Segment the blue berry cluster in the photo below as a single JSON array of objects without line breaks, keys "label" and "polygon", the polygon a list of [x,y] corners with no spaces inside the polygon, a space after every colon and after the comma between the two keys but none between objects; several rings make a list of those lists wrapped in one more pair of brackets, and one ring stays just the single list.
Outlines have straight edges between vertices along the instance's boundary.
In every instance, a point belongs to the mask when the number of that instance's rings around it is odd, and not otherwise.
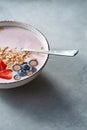
[{"label": "blue berry cluster", "polygon": [[[31,72],[33,75],[34,71],[35,73],[37,69],[35,68],[37,67],[31,66],[26,62],[24,62],[24,63],[20,65],[18,64],[16,64],[13,66],[13,70],[17,72],[17,73],[14,77],[15,80],[19,80],[20,78],[25,76],[29,76],[29,72]],[[19,71],[18,69],[19,66]],[[16,69],[17,67],[17,71]]]}]

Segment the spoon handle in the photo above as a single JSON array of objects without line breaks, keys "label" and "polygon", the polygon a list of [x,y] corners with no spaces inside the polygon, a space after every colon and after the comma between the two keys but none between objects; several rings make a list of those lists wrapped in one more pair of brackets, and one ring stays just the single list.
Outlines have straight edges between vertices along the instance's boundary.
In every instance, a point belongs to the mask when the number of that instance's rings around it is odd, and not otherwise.
[{"label": "spoon handle", "polygon": [[78,50],[50,50],[46,51],[44,50],[40,50],[28,49],[24,48],[24,50],[22,47],[21,51],[28,51],[40,53],[52,55],[63,56],[73,57],[74,56],[80,51]]}]

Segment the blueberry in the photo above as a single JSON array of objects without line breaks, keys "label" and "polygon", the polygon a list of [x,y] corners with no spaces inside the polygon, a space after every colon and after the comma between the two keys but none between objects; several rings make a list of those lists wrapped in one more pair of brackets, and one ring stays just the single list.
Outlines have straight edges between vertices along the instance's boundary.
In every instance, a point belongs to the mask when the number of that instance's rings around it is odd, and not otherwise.
[{"label": "blueberry", "polygon": [[22,69],[18,71],[19,76],[23,76],[22,77],[26,76],[26,71],[23,69]]},{"label": "blueberry", "polygon": [[30,70],[31,71],[34,73],[34,71],[35,73],[37,69],[35,67],[31,67]]},{"label": "blueberry", "polygon": [[22,69],[26,71],[29,71],[30,70],[30,66],[26,64],[22,64]]},{"label": "blueberry", "polygon": [[24,65],[28,63],[27,62],[24,62],[20,65]]}]

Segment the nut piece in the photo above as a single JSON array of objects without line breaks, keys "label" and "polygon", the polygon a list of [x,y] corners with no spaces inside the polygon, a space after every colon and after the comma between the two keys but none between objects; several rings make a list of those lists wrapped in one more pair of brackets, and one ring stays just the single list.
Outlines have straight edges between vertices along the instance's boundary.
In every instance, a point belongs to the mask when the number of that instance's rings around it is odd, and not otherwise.
[{"label": "nut piece", "polygon": [[28,70],[27,75],[28,76],[30,76],[34,73],[31,71],[29,72]]}]

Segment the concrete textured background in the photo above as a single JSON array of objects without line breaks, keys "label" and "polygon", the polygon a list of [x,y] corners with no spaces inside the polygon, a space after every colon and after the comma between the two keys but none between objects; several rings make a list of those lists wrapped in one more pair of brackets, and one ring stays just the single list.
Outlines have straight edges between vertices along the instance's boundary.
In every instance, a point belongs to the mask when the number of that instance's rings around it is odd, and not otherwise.
[{"label": "concrete textured background", "polygon": [[79,49],[80,51],[78,55],[74,58],[64,57],[56,57],[50,56],[50,57],[44,69],[40,75],[34,80],[30,83],[25,85],[18,88],[7,90],[0,90],[0,130],[87,130],[87,53],[87,12],[87,0],[0,0],[0,20],[13,20],[22,22],[30,24],[34,26],[44,33],[49,41],[51,49]]}]

